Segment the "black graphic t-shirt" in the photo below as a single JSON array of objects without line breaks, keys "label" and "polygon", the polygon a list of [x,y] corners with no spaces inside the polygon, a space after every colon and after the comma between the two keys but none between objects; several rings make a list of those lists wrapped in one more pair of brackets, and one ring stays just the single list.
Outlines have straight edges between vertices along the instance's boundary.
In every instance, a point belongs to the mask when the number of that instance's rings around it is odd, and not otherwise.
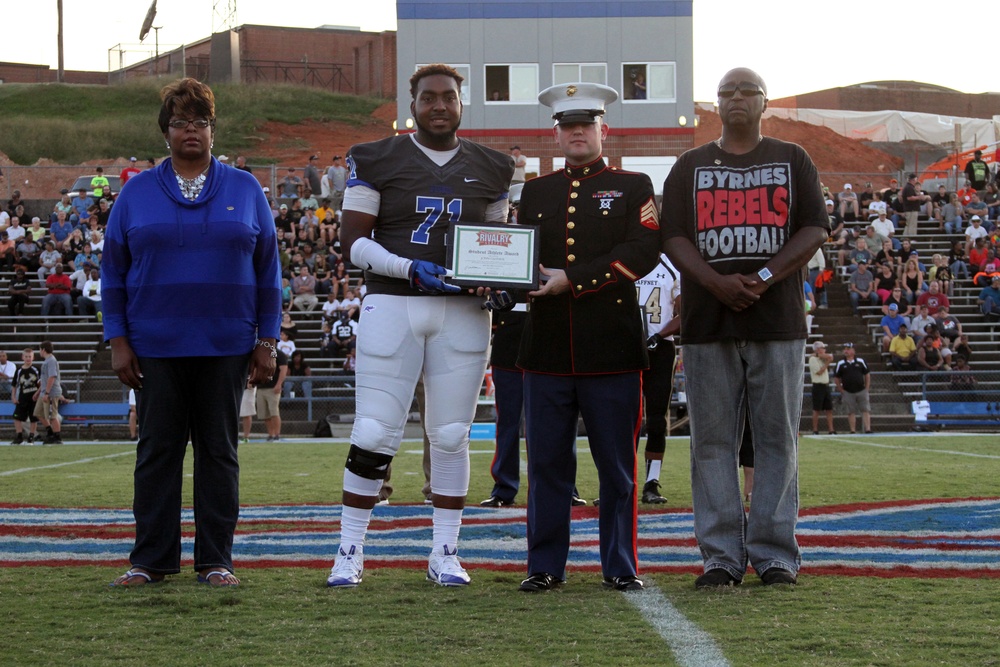
[{"label": "black graphic t-shirt", "polygon": [[[817,226],[829,231],[830,225],[815,165],[799,145],[765,137],[752,152],[742,155],[727,154],[713,142],[687,152],[678,159],[665,182],[661,220],[664,239],[685,236],[696,246],[704,260],[719,274],[754,274],[782,249],[790,237],[804,227]],[[708,290],[691,279],[685,282],[685,297],[682,301],[682,334],[685,343],[704,343],[733,338],[748,340],[792,340],[806,337],[802,277],[797,272],[772,285],[752,307],[738,313],[721,304]]]}]

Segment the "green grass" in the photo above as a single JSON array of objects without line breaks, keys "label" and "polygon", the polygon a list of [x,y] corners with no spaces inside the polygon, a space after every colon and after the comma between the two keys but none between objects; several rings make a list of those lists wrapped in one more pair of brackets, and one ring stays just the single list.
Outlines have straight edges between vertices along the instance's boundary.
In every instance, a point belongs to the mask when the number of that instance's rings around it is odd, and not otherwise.
[{"label": "green grass", "polygon": [[[163,139],[156,122],[160,103],[158,92],[170,79],[143,79],[112,86],[51,84],[45,85],[6,84],[0,87],[0,150],[18,164],[29,165],[44,157],[59,163],[74,164],[90,159],[119,157],[125,154],[158,155],[162,153]],[[386,100],[330,93],[322,90],[285,85],[253,85],[222,84],[214,86],[218,120],[215,153],[247,152],[264,140],[258,129],[268,121],[294,124],[310,119],[320,122],[335,120],[357,125],[371,122],[370,113]]]},{"label": "green grass", "polygon": [[[158,587],[132,590],[109,589],[106,585],[123,568],[63,567],[0,569],[0,638],[5,664],[144,665],[590,665],[677,665],[667,644],[622,595],[602,590],[595,574],[571,570],[567,586],[551,594],[527,596],[515,590],[522,573],[470,569],[475,583],[467,589],[441,589],[426,583],[418,570],[369,568],[361,589],[333,592],[322,587],[325,572],[307,568],[239,569],[244,586],[231,592],[196,585],[189,570]],[[693,576],[656,573],[646,577],[673,606],[713,638],[733,666],[1000,665],[1000,579],[879,578],[802,575],[795,589],[766,589],[752,576],[738,589],[714,593],[693,590]],[[957,437],[940,434],[928,437],[802,438],[800,463],[803,506],[924,498],[997,496],[1000,460],[995,436]],[[0,502],[68,506],[129,507],[134,446],[102,444],[83,447],[0,447],[0,472],[32,467],[37,470],[0,477]],[[347,444],[319,440],[242,446],[242,503],[337,503]],[[669,440],[662,482],[671,507],[690,507],[687,438]],[[394,463],[395,502],[420,502],[420,443],[405,442]],[[489,494],[489,453],[472,454],[472,502]],[[585,498],[597,495],[596,473],[581,440],[579,486]],[[93,461],[58,467],[38,468],[87,458]],[[491,443],[473,442],[473,451],[489,451]]]}]

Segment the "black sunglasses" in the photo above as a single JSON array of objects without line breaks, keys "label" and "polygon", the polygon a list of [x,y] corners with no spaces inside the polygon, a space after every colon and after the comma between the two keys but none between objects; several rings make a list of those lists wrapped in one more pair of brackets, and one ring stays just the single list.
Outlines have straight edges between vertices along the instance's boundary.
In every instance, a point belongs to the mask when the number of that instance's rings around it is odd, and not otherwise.
[{"label": "black sunglasses", "polygon": [[718,88],[718,98],[731,98],[738,90],[744,98],[745,97],[760,95],[763,96],[766,94],[763,88],[755,83],[747,82],[740,82],[738,83],[724,84]]}]

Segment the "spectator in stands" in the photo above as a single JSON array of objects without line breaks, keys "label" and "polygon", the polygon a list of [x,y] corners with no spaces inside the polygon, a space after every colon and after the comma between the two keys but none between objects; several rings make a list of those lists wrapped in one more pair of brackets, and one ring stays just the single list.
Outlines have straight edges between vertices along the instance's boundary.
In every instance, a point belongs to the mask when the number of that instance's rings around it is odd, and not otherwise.
[{"label": "spectator in stands", "polygon": [[332,358],[336,356],[337,348],[332,330],[331,321],[324,319],[321,330],[321,334],[319,342],[320,348],[320,355],[324,358]]},{"label": "spectator in stands", "polygon": [[39,265],[38,261],[41,250],[30,232],[25,232],[24,237],[16,247],[16,254],[15,263],[24,266],[27,270],[36,271]]},{"label": "spectator in stands", "polygon": [[356,349],[352,347],[348,352],[343,362],[342,371],[345,375],[355,375],[356,371]]},{"label": "spectator in stands", "polygon": [[898,371],[907,370],[915,370],[916,354],[917,347],[913,338],[909,335],[907,326],[903,323],[895,336],[891,339],[888,349],[890,357],[890,362],[893,368]]},{"label": "spectator in stands", "polygon": [[[162,88],[158,124],[171,155],[151,171],[133,179],[120,195],[108,223],[102,274],[104,338],[111,344],[112,368],[122,383],[136,390],[139,438],[134,474],[135,545],[130,555],[131,569],[115,580],[114,585],[143,585],[180,571],[181,539],[180,508],[185,455],[190,438],[194,457],[193,501],[196,521],[193,565],[200,582],[213,586],[234,586],[240,583],[233,573],[232,544],[239,511],[239,469],[238,450],[240,398],[248,381],[255,386],[274,375],[280,304],[280,284],[275,227],[259,184],[251,175],[223,166],[210,154],[216,126],[214,95],[207,85],[186,77]],[[164,219],[171,231],[160,233]]]},{"label": "spectator in stands", "polygon": [[957,359],[958,354],[962,356],[968,361],[971,361],[972,357],[972,351],[967,334],[961,334],[954,347],[954,352]]},{"label": "spectator in stands", "polygon": [[971,200],[971,195],[976,192],[974,188],[971,187],[971,183],[968,179],[964,181],[964,186],[956,191],[960,202],[963,206],[967,205]]},{"label": "spectator in stands", "polygon": [[335,155],[333,158],[333,165],[329,168],[328,173],[330,177],[331,189],[331,202],[335,210],[340,211],[342,207],[347,178],[348,174],[346,169],[343,165],[341,156]]},{"label": "spectator in stands", "polygon": [[40,218],[34,215],[31,220],[31,225],[25,229],[26,233],[31,233],[35,241],[42,246],[48,241],[48,232],[42,225]]},{"label": "spectator in stands", "polygon": [[981,200],[980,196],[976,193],[972,193],[970,202],[965,207],[965,212],[971,222],[972,216],[978,215],[981,219],[982,227],[988,232],[992,229],[992,225],[988,220],[988,207],[986,203]]},{"label": "spectator in stands", "polygon": [[71,203],[76,215],[76,222],[78,223],[89,216],[88,210],[96,203],[87,193],[86,188],[81,188],[77,196],[72,199]]},{"label": "spectator in stands", "polygon": [[907,319],[899,314],[898,305],[892,304],[889,308],[888,314],[882,317],[880,324],[883,333],[882,340],[882,352],[889,352],[890,345],[892,341],[899,333],[901,327],[907,327]]},{"label": "spectator in stands", "polygon": [[866,219],[873,220],[877,218],[880,212],[885,212],[888,217],[888,207],[881,192],[874,192],[871,200],[868,202],[867,207]]},{"label": "spectator in stands", "polygon": [[60,210],[55,213],[55,219],[50,226],[50,237],[54,245],[56,250],[62,251],[65,242],[73,231],[75,227],[67,218],[67,213]]},{"label": "spectator in stands", "polygon": [[312,384],[311,380],[299,379],[308,377],[312,375],[312,371],[311,367],[305,360],[304,354],[301,350],[297,350],[292,353],[289,362],[285,388],[288,396],[295,397],[298,386],[301,386],[303,396],[310,399],[312,395]]},{"label": "spectator in stands", "polygon": [[854,191],[851,183],[845,183],[843,191],[839,195],[839,213],[841,218],[846,222],[859,220],[860,216],[860,208],[857,194]]},{"label": "spectator in stands", "polygon": [[0,231],[0,270],[9,271],[13,270],[16,254],[16,249],[14,241],[10,239],[6,231]]},{"label": "spectator in stands", "polygon": [[875,235],[880,238],[879,247],[883,247],[886,240],[890,241],[894,250],[899,250],[901,244],[895,237],[895,229],[892,223],[887,217],[885,211],[880,211],[876,219],[871,222],[870,227]]},{"label": "spectator in stands", "polygon": [[951,193],[947,203],[943,206],[941,215],[943,221],[942,226],[945,232],[950,235],[959,233],[964,225],[965,215],[963,205],[957,193]]},{"label": "spectator in stands", "polygon": [[872,254],[873,259],[875,254],[881,247],[886,238],[878,234],[875,227],[869,224],[864,226],[862,229],[862,234],[860,238],[864,238],[867,247]]},{"label": "spectator in stands", "polygon": [[[111,206],[108,199],[103,198],[98,201],[98,208],[96,214],[96,225],[101,229],[107,228],[106,227],[110,217],[111,210]],[[91,229],[94,230],[93,223],[91,224]]]},{"label": "spectator in stands", "polygon": [[932,195],[933,215],[933,219],[941,223],[938,230],[944,230],[943,222],[945,221],[944,212],[945,207],[951,200],[951,196],[948,192],[946,186],[942,184],[938,186],[938,190],[936,194]]},{"label": "spectator in stands", "polygon": [[884,264],[888,264],[898,277],[902,272],[903,264],[897,251],[893,246],[891,241],[887,240],[883,242],[882,247],[875,257],[875,263],[880,265]]},{"label": "spectator in stands", "polygon": [[339,224],[337,223],[335,211],[332,209],[326,209],[324,216],[320,221],[319,230],[319,239],[322,244],[328,247],[332,248],[338,236],[338,230]]},{"label": "spectator in stands", "polygon": [[948,264],[954,279],[958,279],[963,276],[966,281],[970,278],[968,264],[969,258],[966,249],[964,240],[955,240],[949,253]]},{"label": "spectator in stands", "polygon": [[141,171],[137,166],[137,158],[133,156],[130,157],[128,165],[124,167],[120,173],[120,185],[123,187],[131,177],[141,172]]},{"label": "spectator in stands", "polygon": [[890,306],[895,305],[900,315],[908,319],[914,315],[914,305],[910,303],[902,293],[902,288],[897,285],[892,290],[888,298],[883,301],[882,308],[883,315],[888,315]]},{"label": "spectator in stands", "polygon": [[973,275],[981,271],[983,264],[985,264],[989,248],[988,239],[985,237],[975,239],[973,247],[969,250],[968,261],[969,270]]},{"label": "spectator in stands", "polygon": [[982,220],[980,215],[972,215],[969,219],[969,226],[965,229],[966,243],[966,250],[971,256],[972,250],[975,246],[978,239],[982,238],[984,239],[988,237],[988,231],[982,226]]},{"label": "spectator in stands", "polygon": [[910,326],[910,331],[912,335],[917,343],[926,335],[926,331],[928,326],[937,322],[929,312],[929,307],[926,303],[917,307],[917,315],[913,317]]},{"label": "spectator in stands", "polygon": [[855,356],[854,344],[849,342],[844,344],[844,358],[838,362],[835,371],[835,379],[838,391],[841,395],[848,418],[849,429],[851,434],[856,434],[856,416],[859,411],[862,416],[862,425],[865,433],[871,433],[870,399],[869,394],[871,378],[870,372],[864,360]]},{"label": "spectator in stands", "polygon": [[892,290],[897,287],[897,283],[898,279],[896,274],[889,263],[875,265],[878,267],[875,277],[875,284],[874,289],[880,300],[884,305],[892,294]]},{"label": "spectator in stands", "polygon": [[991,281],[993,276],[1000,274],[1000,261],[996,258],[996,253],[992,248],[986,249],[986,256],[979,268],[979,270],[973,277],[973,282],[976,287],[986,287]]},{"label": "spectator in stands", "polygon": [[296,169],[290,166],[287,171],[287,175],[282,179],[279,185],[279,192],[278,197],[281,199],[296,199],[301,196],[303,183],[301,178],[296,175]]},{"label": "spectator in stands", "polygon": [[316,295],[316,278],[310,274],[307,266],[304,263],[299,269],[298,275],[295,276],[292,285],[294,295],[293,302],[295,307],[301,310],[309,312],[316,308],[318,304],[318,299]]},{"label": "spectator in stands", "polygon": [[982,151],[978,149],[974,151],[974,158],[965,164],[964,173],[972,190],[981,191],[985,190],[986,186],[990,179],[990,173],[989,166],[982,158]]},{"label": "spectator in stands", "polygon": [[[11,398],[12,394],[12,384],[17,368],[15,364],[8,360],[6,351],[0,349],[0,399],[4,399]],[[16,397],[14,401],[16,405]]]},{"label": "spectator in stands", "polygon": [[248,173],[252,173],[252,169],[247,164],[245,156],[239,155],[235,161],[234,168]]},{"label": "spectator in stands", "polygon": [[347,313],[348,317],[355,321],[359,320],[361,301],[356,295],[353,289],[347,288],[344,293],[344,297],[341,301],[341,307],[343,311]]},{"label": "spectator in stands", "polygon": [[871,202],[875,199],[873,194],[871,181],[865,183],[864,189],[858,194],[858,203],[860,208],[861,214],[860,218],[863,220],[868,220],[875,216],[869,216]]},{"label": "spectator in stands", "polygon": [[39,282],[44,283],[46,275],[54,272],[55,265],[62,265],[62,255],[55,248],[55,244],[51,241],[45,242],[45,248],[40,254],[38,258],[39,267],[37,273]]},{"label": "spectator in stands", "polygon": [[321,185],[320,180],[320,175],[318,167],[319,161],[319,156],[314,154],[309,157],[307,165],[304,169],[305,187],[313,192],[320,192]]},{"label": "spectator in stands", "polygon": [[94,267],[88,262],[84,262],[84,264],[78,268],[69,275],[71,286],[70,297],[75,309],[79,312],[79,308],[76,308],[79,297],[84,293],[84,287],[86,283],[90,278],[91,271]]},{"label": "spectator in stands", "polygon": [[295,340],[297,336],[297,325],[291,315],[290,311],[283,312],[279,330],[282,332],[287,332],[291,340]]},{"label": "spectator in stands", "polygon": [[264,421],[267,433],[266,441],[271,442],[276,442],[280,441],[281,428],[282,424],[280,413],[280,398],[283,392],[284,384],[288,371],[288,359],[281,350],[277,351],[276,369],[272,376],[257,385],[256,409],[258,418]]},{"label": "spectator in stands", "polygon": [[[902,191],[903,211],[906,222],[903,234],[908,237],[913,238],[917,235],[917,224],[920,211],[926,207],[931,207],[931,197],[922,191],[916,173],[910,173],[907,178],[907,182]],[[929,218],[933,211],[928,211]]]},{"label": "spectator in stands", "polygon": [[24,238],[26,230],[20,223],[20,218],[17,216],[12,216],[8,226],[5,230],[10,240],[14,242],[15,244],[20,242]]},{"label": "spectator in stands", "polygon": [[343,261],[339,261],[334,267],[331,278],[333,288],[332,291],[339,295],[346,296],[346,291],[349,287],[350,279],[346,266]]},{"label": "spectator in stands", "polygon": [[990,286],[984,287],[978,296],[978,304],[981,312],[990,319],[1000,319],[1000,275],[993,275]]},{"label": "spectator in stands", "polygon": [[916,257],[910,257],[905,262],[902,273],[900,277],[900,282],[904,294],[911,303],[916,302],[917,298],[925,291],[924,274],[920,268]]},{"label": "spectator in stands", "polygon": [[357,324],[346,312],[342,312],[338,320],[334,322],[332,326],[335,349],[335,356],[344,356],[347,352],[355,347],[357,336]]},{"label": "spectator in stands", "polygon": [[936,325],[929,325],[925,336],[921,339],[920,343],[917,347],[917,363],[920,369],[926,371],[935,371],[942,370],[945,365],[944,358],[940,350],[939,337],[935,337]]},{"label": "spectator in stands", "polygon": [[289,358],[296,350],[296,345],[290,336],[288,330],[281,330],[279,334],[279,340],[276,344],[278,350],[284,353]]},{"label": "spectator in stands", "polygon": [[854,314],[860,314],[859,307],[862,300],[869,302],[873,306],[878,305],[878,296],[875,292],[874,287],[874,277],[867,267],[867,261],[861,260],[857,265],[856,271],[851,275],[848,284],[849,296]]},{"label": "spectator in stands", "polygon": [[70,293],[72,286],[69,276],[65,275],[63,271],[63,265],[60,263],[55,266],[54,272],[47,277],[45,281],[47,293],[42,302],[41,315],[46,317],[53,313],[53,307],[61,306],[63,315],[72,315],[73,311]]},{"label": "spectator in stands", "polygon": [[298,230],[300,227],[299,223],[304,213],[301,202],[301,199],[296,199],[291,201],[288,212],[293,224],[293,230]]},{"label": "spectator in stands", "polygon": [[305,207],[303,211],[303,215],[299,220],[296,226],[298,231],[305,231],[307,240],[310,245],[315,243],[318,237],[319,221],[315,214],[314,210],[310,207]]},{"label": "spectator in stands", "polygon": [[83,251],[83,246],[85,242],[83,235],[83,228],[77,226],[64,243],[63,250],[63,256],[64,264],[67,264],[70,268],[75,270],[75,259],[77,255]]},{"label": "spectator in stands", "polygon": [[287,204],[283,203],[279,207],[279,211],[278,215],[275,219],[275,225],[278,231],[280,237],[290,243],[294,238],[293,221],[289,213],[289,208]]},{"label": "spectator in stands", "polygon": [[811,381],[812,417],[813,434],[818,436],[818,429],[820,412],[825,412],[829,435],[835,435],[833,420],[832,392],[830,387],[829,368],[833,361],[833,356],[826,351],[826,345],[821,341],[816,341],[813,345],[813,354],[809,357],[808,362]]},{"label": "spectator in stands", "polygon": [[90,243],[92,250],[97,256],[99,261],[103,252],[104,242],[103,233],[99,230],[94,230],[90,232]]},{"label": "spectator in stands", "polygon": [[987,189],[983,201],[988,208],[987,219],[994,223],[994,230],[999,219],[1000,221],[1000,185],[995,181],[987,185]]},{"label": "spectator in stands", "polygon": [[927,274],[928,280],[936,280],[940,283],[942,291],[950,297],[952,296],[952,274],[945,257],[939,253],[935,253],[932,257],[932,262]]},{"label": "spectator in stands", "polygon": [[918,306],[926,303],[929,307],[929,311],[933,316],[941,306],[950,306],[950,302],[947,295],[940,291],[940,283],[937,281],[931,281],[928,286],[928,290],[919,296],[916,302]]},{"label": "spectator in stands", "polygon": [[302,210],[311,209],[314,213],[319,207],[319,203],[312,193],[319,192],[318,188],[314,190],[311,186],[307,185],[303,187],[303,194],[299,201]]},{"label": "spectator in stands", "polygon": [[952,344],[961,336],[962,332],[961,324],[957,318],[949,312],[949,307],[943,305],[934,316],[935,322],[940,332],[941,336],[948,340]]},{"label": "spectator in stands", "polygon": [[952,391],[959,392],[958,398],[961,400],[973,400],[971,394],[976,391],[978,382],[971,369],[966,358],[960,354],[956,354],[952,372],[949,379],[949,387]]},{"label": "spectator in stands", "polygon": [[322,309],[324,320],[328,321],[332,321],[339,318],[340,304],[336,299],[332,291],[327,294],[327,301],[323,304]]},{"label": "spectator in stands", "polygon": [[7,308],[11,317],[13,317],[24,314],[29,298],[31,290],[31,285],[30,280],[26,277],[25,270],[19,267],[15,270],[15,275],[10,281],[8,288],[8,299]]},{"label": "spectator in stands", "polygon": [[92,316],[96,317],[98,321],[102,321],[103,317],[102,309],[101,282],[99,269],[93,267],[90,272],[90,277],[85,283],[81,294],[77,301],[77,308],[80,315],[89,317]]},{"label": "spectator in stands", "polygon": [[825,202],[828,215],[830,219],[831,231],[831,236],[835,237],[843,230],[845,229],[844,220],[838,211],[835,210],[835,202],[831,199],[826,199]]},{"label": "spectator in stands", "polygon": [[91,180],[90,184],[95,196],[99,199],[112,196],[108,179],[104,176],[103,167],[97,165],[96,170],[96,174]]},{"label": "spectator in stands", "polygon": [[847,254],[849,263],[847,267],[848,273],[854,273],[858,268],[858,263],[863,262],[870,267],[875,255],[868,249],[868,241],[864,236],[857,238],[855,245],[855,249]]},{"label": "spectator in stands", "polygon": [[82,251],[74,258],[73,265],[79,267],[87,263],[94,267],[100,267],[100,259],[95,252],[94,254],[91,244],[85,241]]}]

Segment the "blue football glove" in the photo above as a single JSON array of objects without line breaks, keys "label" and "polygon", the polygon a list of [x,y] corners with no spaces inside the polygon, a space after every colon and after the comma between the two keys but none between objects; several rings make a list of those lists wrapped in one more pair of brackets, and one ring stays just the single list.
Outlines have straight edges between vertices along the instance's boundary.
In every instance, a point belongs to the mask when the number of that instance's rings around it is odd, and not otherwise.
[{"label": "blue football glove", "polygon": [[515,301],[512,295],[508,292],[504,290],[492,291],[482,305],[483,309],[493,312],[502,312],[512,310],[515,304]]},{"label": "blue football glove", "polygon": [[439,277],[447,274],[447,270],[443,267],[428,261],[414,259],[411,264],[409,272],[410,286],[422,292],[435,295],[444,292],[456,293],[461,291],[461,287],[444,283]]}]

